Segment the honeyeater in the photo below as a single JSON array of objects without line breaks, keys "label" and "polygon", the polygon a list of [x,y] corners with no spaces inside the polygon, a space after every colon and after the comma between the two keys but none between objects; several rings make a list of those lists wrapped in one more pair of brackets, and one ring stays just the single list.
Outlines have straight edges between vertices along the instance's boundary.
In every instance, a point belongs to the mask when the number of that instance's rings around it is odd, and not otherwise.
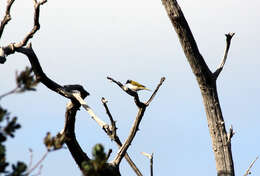
[{"label": "honeyeater", "polygon": [[127,88],[132,90],[133,91],[146,90],[148,90],[151,91],[143,85],[135,81],[131,80],[127,80],[125,86]]}]

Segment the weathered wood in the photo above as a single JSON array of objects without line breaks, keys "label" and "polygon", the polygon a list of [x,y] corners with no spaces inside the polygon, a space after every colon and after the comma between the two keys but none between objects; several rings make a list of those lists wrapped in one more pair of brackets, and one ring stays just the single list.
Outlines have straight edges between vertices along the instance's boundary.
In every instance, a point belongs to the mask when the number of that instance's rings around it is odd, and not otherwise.
[{"label": "weathered wood", "polygon": [[187,22],[176,0],[162,0],[164,6],[175,30],[177,34],[182,47],[190,65],[199,85],[203,99],[205,109],[208,123],[208,126],[212,142],[213,151],[215,156],[217,173],[218,176],[234,176],[234,169],[231,148],[231,144],[228,140],[227,134],[223,117],[217,93],[216,82],[216,78],[212,72],[209,69],[198,49],[196,42],[194,38]]}]

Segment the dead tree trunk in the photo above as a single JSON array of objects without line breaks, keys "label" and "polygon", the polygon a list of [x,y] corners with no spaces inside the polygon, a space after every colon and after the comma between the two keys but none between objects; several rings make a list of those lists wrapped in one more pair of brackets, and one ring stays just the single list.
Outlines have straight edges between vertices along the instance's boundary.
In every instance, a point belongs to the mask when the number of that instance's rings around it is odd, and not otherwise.
[{"label": "dead tree trunk", "polygon": [[224,58],[219,68],[213,73],[210,70],[204,60],[199,51],[195,40],[190,29],[186,20],[176,0],[162,0],[169,17],[178,36],[180,42],[190,65],[199,85],[203,99],[205,109],[208,123],[209,130],[212,142],[213,151],[215,156],[217,173],[218,176],[234,176],[234,169],[231,148],[231,139],[233,131],[229,134],[227,134],[224,121],[222,114],[217,92],[216,83],[217,78],[221,71],[225,63],[230,44],[231,39],[234,34],[232,33],[226,35],[227,39],[227,46],[225,52]]}]

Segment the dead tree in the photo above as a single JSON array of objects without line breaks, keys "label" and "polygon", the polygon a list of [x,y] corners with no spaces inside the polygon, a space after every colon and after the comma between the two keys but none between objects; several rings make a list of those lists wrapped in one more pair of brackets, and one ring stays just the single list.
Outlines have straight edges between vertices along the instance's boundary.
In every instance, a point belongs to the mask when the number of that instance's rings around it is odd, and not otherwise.
[{"label": "dead tree", "polygon": [[177,34],[182,47],[186,57],[190,65],[199,85],[203,99],[205,109],[208,123],[209,130],[212,142],[212,148],[215,156],[217,173],[218,176],[235,176],[231,148],[231,138],[233,135],[233,129],[231,128],[229,133],[227,133],[223,116],[221,110],[220,103],[218,98],[216,82],[218,77],[222,70],[226,61],[230,45],[231,40],[234,34],[234,33],[226,34],[226,47],[223,59],[219,67],[213,72],[209,69],[204,59],[200,53],[195,40],[187,22],[181,9],[176,0],[161,0],[164,6],[174,28]]},{"label": "dead tree", "polygon": [[[106,77],[117,85],[129,95],[133,97],[138,110],[135,120],[127,138],[124,143],[122,143],[116,133],[116,129],[115,123],[109,110],[105,98],[102,98],[102,102],[105,108],[111,122],[110,125],[101,120],[84,100],[89,94],[81,85],[66,85],[62,86],[47,76],[42,69],[40,62],[32,47],[31,43],[28,42],[40,28],[39,18],[40,12],[40,6],[46,3],[48,0],[42,0],[40,1],[34,0],[34,25],[30,32],[26,35],[22,41],[8,44],[7,46],[0,47],[0,63],[3,64],[7,61],[8,56],[17,52],[23,54],[28,58],[37,81],[45,85],[49,89],[70,100],[66,108],[65,121],[65,128],[55,137],[51,137],[49,133],[47,135],[44,141],[48,149],[48,150],[61,148],[62,144],[65,143],[78,166],[85,175],[90,175],[86,170],[83,163],[88,163],[93,160],[83,151],[76,138],[75,131],[75,116],[81,105],[88,113],[108,135],[112,140],[116,142],[119,148],[116,157],[110,162],[106,162],[109,156],[103,158],[106,163],[102,163],[102,168],[98,171],[98,175],[102,176],[116,176],[120,175],[119,166],[124,156],[129,164],[138,176],[142,175],[127,153],[127,150],[132,142],[139,128],[139,125],[144,115],[146,108],[149,106],[165,79],[163,76],[150,98],[145,102],[140,101],[138,93],[129,89],[119,82],[110,77]],[[1,22],[0,31],[0,39],[7,24],[11,19],[10,10],[15,0],[8,0],[7,3],[6,12],[4,18]]]}]

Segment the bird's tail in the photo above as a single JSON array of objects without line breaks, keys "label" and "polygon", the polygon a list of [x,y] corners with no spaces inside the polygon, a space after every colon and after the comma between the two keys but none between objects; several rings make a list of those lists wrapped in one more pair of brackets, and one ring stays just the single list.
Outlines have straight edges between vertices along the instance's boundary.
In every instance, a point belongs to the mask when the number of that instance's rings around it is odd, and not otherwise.
[{"label": "bird's tail", "polygon": [[151,90],[145,87],[144,86],[144,90],[151,91]]}]

